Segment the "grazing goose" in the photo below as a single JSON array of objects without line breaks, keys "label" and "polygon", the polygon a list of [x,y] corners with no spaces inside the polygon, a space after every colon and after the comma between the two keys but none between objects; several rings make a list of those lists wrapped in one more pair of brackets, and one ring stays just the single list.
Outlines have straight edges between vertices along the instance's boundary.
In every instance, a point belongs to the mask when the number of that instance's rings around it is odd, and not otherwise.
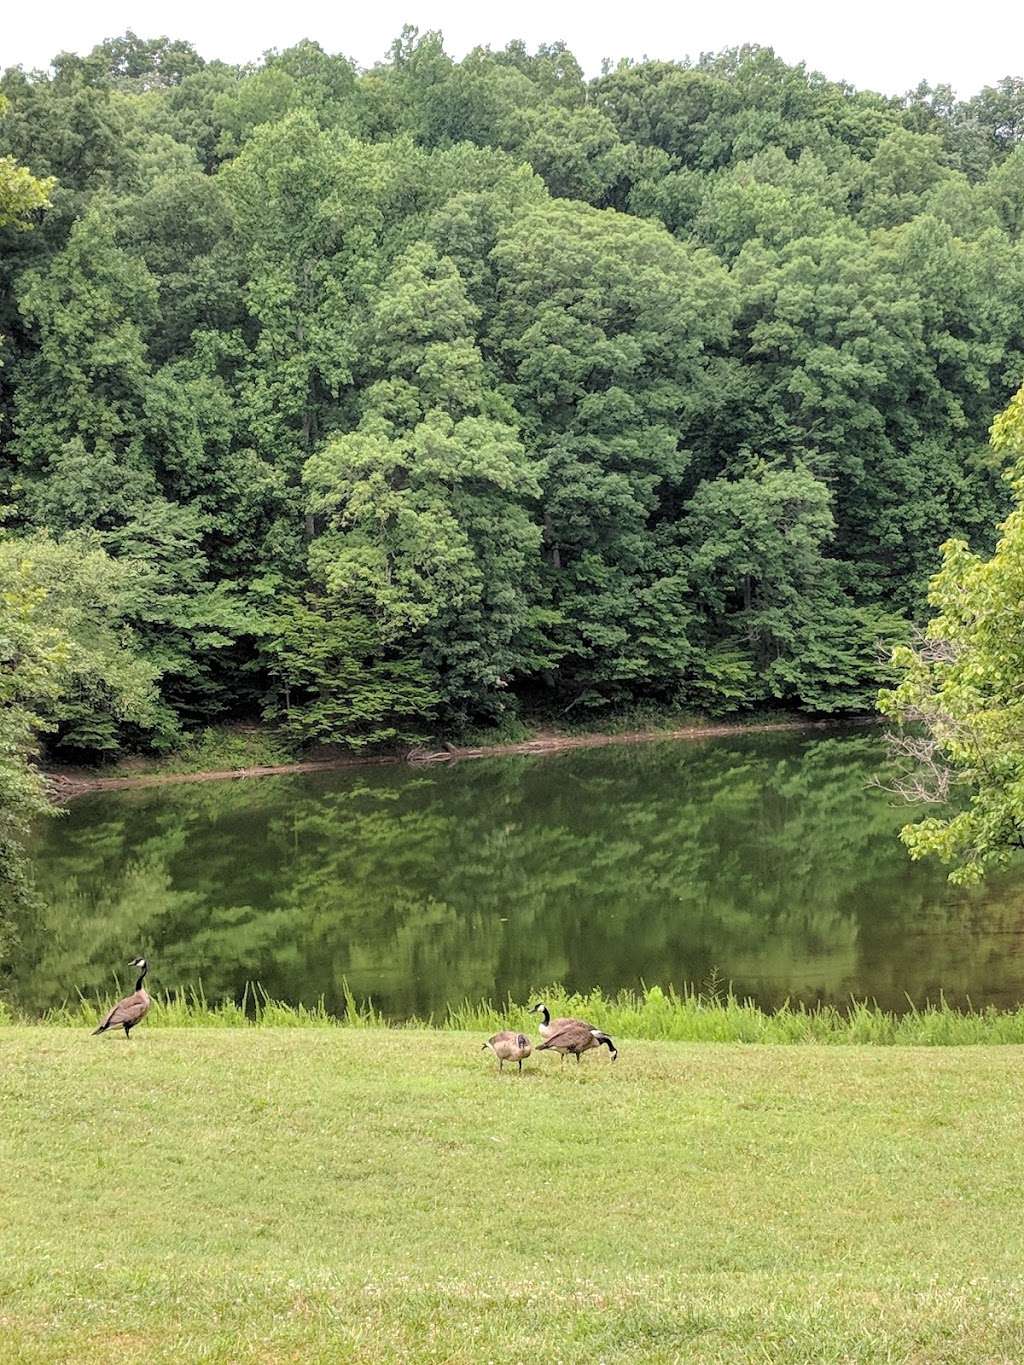
[{"label": "grazing goose", "polygon": [[505,1060],[516,1061],[521,1073],[523,1060],[530,1055],[532,1048],[531,1042],[526,1035],[512,1031],[502,1031],[492,1036],[483,1046],[482,1050],[490,1049],[498,1060],[500,1072]]},{"label": "grazing goose", "polygon": [[140,1022],[150,1008],[151,999],[142,985],[148,970],[147,960],[138,956],[129,963],[139,970],[134,993],[120,1000],[111,1010],[93,1034],[100,1034],[112,1028],[123,1027],[126,1041],[130,1038],[130,1030]]},{"label": "grazing goose", "polygon": [[574,1055],[578,1063],[582,1053],[596,1046],[603,1045],[608,1047],[613,1062],[617,1059],[618,1052],[611,1038],[605,1033],[580,1020],[567,1020],[561,1029],[551,1032],[547,1038],[540,1043],[537,1050],[555,1050],[564,1055]]}]

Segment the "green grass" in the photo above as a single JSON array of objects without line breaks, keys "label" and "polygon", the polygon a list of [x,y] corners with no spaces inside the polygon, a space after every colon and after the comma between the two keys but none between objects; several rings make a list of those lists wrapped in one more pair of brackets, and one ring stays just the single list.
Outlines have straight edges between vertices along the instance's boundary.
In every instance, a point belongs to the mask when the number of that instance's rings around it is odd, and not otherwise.
[{"label": "green grass", "polygon": [[5,1365],[108,1365],[134,1355],[154,1365],[254,1365],[389,1362],[702,1362],[1020,1362],[1024,1349],[1019,1193],[1024,1184],[1024,1051],[1012,1047],[945,1049],[702,1046],[622,1040],[619,1062],[592,1053],[578,1065],[539,1054],[522,1074],[498,1074],[477,1033],[370,1029],[154,1029],[145,1023],[131,1042],[52,1026],[0,1029],[0,1353]]},{"label": "green grass", "polygon": [[[514,1026],[535,1033],[537,1018],[528,1013],[528,1003],[542,998],[554,1015],[580,1015],[617,1037],[663,1041],[783,1044],[926,1046],[1024,1044],[1024,1004],[1014,1010],[958,1010],[941,1001],[896,1014],[866,1002],[851,1002],[848,1008],[788,1006],[769,1012],[728,992],[650,988],[642,993],[623,991],[608,997],[598,990],[585,994],[568,993],[556,986],[535,992],[528,1002],[470,1002],[450,1007],[444,1016],[406,1022],[400,1027],[432,1027],[449,1030],[490,1032]],[[371,1002],[358,1002],[348,993],[345,1011],[339,1018],[320,1006],[294,1006],[272,999],[257,987],[247,989],[243,1002],[208,1002],[200,991],[157,995],[146,1028],[264,1027],[345,1028],[394,1026]],[[93,1027],[113,1003],[111,999],[83,1000],[50,1011],[41,1022],[50,1026]],[[0,1023],[31,1022],[19,1019],[0,999]]]}]

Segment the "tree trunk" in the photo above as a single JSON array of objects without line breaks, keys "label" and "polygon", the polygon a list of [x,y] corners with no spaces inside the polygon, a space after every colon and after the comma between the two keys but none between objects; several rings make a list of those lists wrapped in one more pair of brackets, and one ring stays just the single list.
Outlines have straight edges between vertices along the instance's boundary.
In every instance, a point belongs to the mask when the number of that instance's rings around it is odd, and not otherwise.
[{"label": "tree trunk", "polygon": [[[303,413],[302,430],[302,441],[304,453],[304,459],[308,459],[316,434],[316,424],[313,406],[314,398],[314,382],[311,378],[310,389],[310,395]],[[306,541],[310,541],[316,536],[316,527],[315,514],[307,510],[304,521],[304,533]]]},{"label": "tree trunk", "polygon": [[559,546],[554,542],[551,522],[549,514],[545,512],[543,521],[544,537],[549,546],[550,561],[553,568],[560,570],[562,566]]}]

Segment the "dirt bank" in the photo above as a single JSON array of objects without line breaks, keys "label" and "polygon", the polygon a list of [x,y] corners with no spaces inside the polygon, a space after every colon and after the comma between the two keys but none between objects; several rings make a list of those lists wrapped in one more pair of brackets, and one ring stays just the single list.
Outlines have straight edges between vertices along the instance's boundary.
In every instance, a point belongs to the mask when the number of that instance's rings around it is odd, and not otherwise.
[{"label": "dirt bank", "polygon": [[400,753],[366,756],[343,756],[285,764],[187,773],[153,773],[130,776],[101,776],[79,769],[51,769],[45,773],[55,799],[61,802],[89,792],[125,789],[173,784],[243,779],[336,770],[374,765],[454,763],[462,760],[519,755],[544,755],[571,750],[672,740],[693,740],[747,733],[834,729],[839,725],[875,723],[872,718],[841,722],[800,720],[756,724],[724,723],[677,728],[569,735],[541,733],[531,740],[474,747],[449,746],[439,750],[415,749]]}]

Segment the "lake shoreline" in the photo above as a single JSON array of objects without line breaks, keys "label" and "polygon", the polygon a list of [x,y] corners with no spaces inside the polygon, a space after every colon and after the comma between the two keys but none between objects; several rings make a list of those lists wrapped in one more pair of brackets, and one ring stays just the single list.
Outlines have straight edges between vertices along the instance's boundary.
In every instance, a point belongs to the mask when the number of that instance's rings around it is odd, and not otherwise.
[{"label": "lake shoreline", "polygon": [[360,767],[405,764],[412,766],[476,759],[515,756],[542,756],[566,751],[620,745],[719,738],[735,734],[828,730],[877,724],[877,716],[820,719],[797,719],[775,722],[735,722],[615,732],[596,731],[579,734],[540,733],[534,738],[520,741],[471,746],[450,745],[437,750],[416,749],[374,755],[347,755],[278,764],[244,766],[193,772],[159,772],[105,776],[69,767],[49,767],[41,770],[54,799],[63,802],[94,792],[132,789],[175,784],[233,780],[334,771]]}]

